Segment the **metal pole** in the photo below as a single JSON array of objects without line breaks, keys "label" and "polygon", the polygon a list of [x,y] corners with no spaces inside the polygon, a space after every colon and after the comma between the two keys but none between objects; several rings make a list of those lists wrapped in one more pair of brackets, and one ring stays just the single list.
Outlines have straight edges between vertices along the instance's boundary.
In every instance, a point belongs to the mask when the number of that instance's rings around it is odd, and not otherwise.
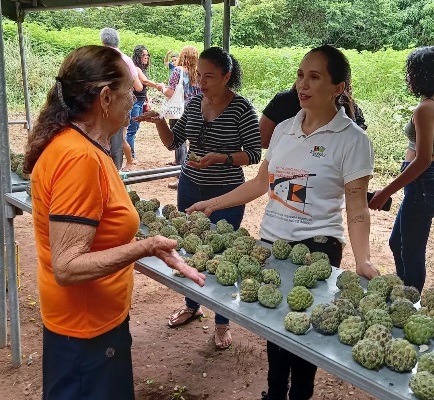
[{"label": "metal pole", "polygon": [[17,22],[18,28],[19,45],[20,53],[22,74],[23,84],[24,98],[26,114],[27,126],[28,133],[32,128],[31,114],[30,103],[30,99],[28,83],[28,78],[26,61],[25,46],[25,41],[23,33],[22,22],[22,17],[18,14],[19,8],[19,3],[17,3],[17,15],[19,15],[19,18]]},{"label": "metal pole", "polygon": [[223,32],[223,49],[225,49],[228,53],[230,50],[230,39],[231,19],[230,0],[224,0],[224,11]]},{"label": "metal pole", "polygon": [[211,47],[211,40],[212,18],[212,0],[203,0],[203,6],[205,10],[205,16],[204,37],[204,48],[207,49]]}]

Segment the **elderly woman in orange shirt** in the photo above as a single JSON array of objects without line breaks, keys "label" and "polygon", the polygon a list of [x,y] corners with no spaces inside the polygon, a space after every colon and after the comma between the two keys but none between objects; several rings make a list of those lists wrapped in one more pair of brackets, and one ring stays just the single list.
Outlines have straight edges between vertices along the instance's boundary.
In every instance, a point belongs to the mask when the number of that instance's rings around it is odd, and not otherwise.
[{"label": "elderly woman in orange shirt", "polygon": [[185,264],[175,250],[176,242],[159,236],[141,241],[134,241],[139,225],[139,217],[125,189],[110,155],[109,138],[122,127],[128,126],[130,109],[133,103],[132,87],[133,79],[118,51],[104,46],[84,46],[68,55],[60,68],[56,83],[49,93],[28,142],[24,166],[26,171],[32,174],[32,206],[38,258],[38,282],[43,323],[43,399],[78,400],[82,399],[129,400],[134,399],[134,390],[131,357],[131,337],[128,324],[133,282],[133,263],[144,256],[157,256],[167,264],[202,286],[206,277]]}]

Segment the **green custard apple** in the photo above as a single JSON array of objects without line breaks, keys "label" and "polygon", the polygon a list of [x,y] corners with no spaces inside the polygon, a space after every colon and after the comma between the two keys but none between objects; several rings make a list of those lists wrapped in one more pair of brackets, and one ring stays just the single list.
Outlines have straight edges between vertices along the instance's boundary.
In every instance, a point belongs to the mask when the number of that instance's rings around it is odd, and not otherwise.
[{"label": "green custard apple", "polygon": [[364,334],[365,330],[365,324],[359,316],[351,316],[340,323],[338,327],[338,337],[340,341],[345,344],[353,346],[360,340],[361,340]]},{"label": "green custard apple", "polygon": [[304,286],[308,288],[312,288],[316,285],[317,281],[316,277],[313,270],[312,270],[310,266],[301,266],[294,271],[293,280],[293,285],[296,286]]},{"label": "green custard apple", "polygon": [[285,329],[294,334],[298,335],[305,334],[309,330],[310,326],[310,322],[309,318],[306,313],[298,312],[289,312],[284,319],[284,323]]},{"label": "green custard apple", "polygon": [[373,340],[369,339],[362,339],[355,344],[352,349],[352,353],[354,360],[366,368],[373,370],[377,370],[381,368],[384,362],[385,356],[385,351],[383,347],[377,342]]},{"label": "green custard apple", "polygon": [[301,243],[300,243],[298,244],[297,244],[293,247],[289,256],[289,258],[291,262],[297,265],[302,265],[306,256],[310,253],[309,248],[305,245]]},{"label": "green custard apple", "polygon": [[237,282],[238,278],[238,272],[237,268],[234,264],[227,261],[221,261],[219,264],[215,273],[216,278],[219,283],[225,286],[229,286],[233,285]]},{"label": "green custard apple", "polygon": [[240,286],[240,299],[245,302],[256,302],[258,299],[258,291],[261,285],[257,280],[248,278],[249,279],[242,280]]},{"label": "green custard apple", "polygon": [[312,294],[306,287],[302,286],[295,286],[290,291],[287,296],[287,302],[289,307],[294,311],[300,311],[305,310],[311,306],[314,302],[314,298]]},{"label": "green custard apple", "polygon": [[262,269],[261,272],[261,281],[266,284],[272,284],[276,286],[280,286],[281,282],[281,279],[279,271],[275,269]]},{"label": "green custard apple", "polygon": [[367,328],[364,334],[364,339],[370,339],[375,341],[381,344],[381,346],[385,347],[388,342],[393,339],[392,335],[389,329],[384,326],[385,325],[377,324],[373,324]]},{"label": "green custard apple", "polygon": [[339,314],[339,308],[333,304],[325,303],[316,305],[313,309],[310,317],[310,321],[312,325],[315,329],[321,333],[326,334],[332,334],[336,332],[340,323]]},{"label": "green custard apple", "polygon": [[433,319],[427,316],[419,315],[414,314],[410,316],[404,326],[404,334],[406,339],[412,343],[418,345],[427,344],[434,335],[434,323]]},{"label": "green custard apple", "polygon": [[414,393],[417,398],[421,400],[434,400],[434,375],[426,371],[421,371],[423,372],[418,372],[410,378],[409,386]]},{"label": "green custard apple", "polygon": [[292,248],[290,244],[284,240],[280,239],[278,239],[272,244],[272,248],[271,250],[272,254],[275,258],[281,260],[287,260],[291,252]]},{"label": "green custard apple", "polygon": [[265,284],[260,287],[258,291],[258,299],[261,304],[266,307],[270,308],[274,308],[278,306],[283,300],[283,296],[281,292],[278,288],[271,284]]},{"label": "green custard apple", "polygon": [[414,347],[411,343],[404,339],[392,339],[386,344],[385,349],[385,362],[388,367],[393,370],[398,372],[402,372],[411,371],[415,366],[417,362],[417,353]]}]

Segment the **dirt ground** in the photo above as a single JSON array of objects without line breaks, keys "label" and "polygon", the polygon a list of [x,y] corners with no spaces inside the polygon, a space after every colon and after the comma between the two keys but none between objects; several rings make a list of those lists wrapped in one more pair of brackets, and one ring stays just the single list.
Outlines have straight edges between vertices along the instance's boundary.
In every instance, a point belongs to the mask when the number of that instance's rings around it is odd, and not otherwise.
[{"label": "dirt ground", "polygon": [[[232,323],[233,347],[225,351],[216,351],[213,342],[214,323],[211,311],[205,309],[207,317],[178,329],[168,329],[167,322],[168,315],[184,301],[181,295],[140,274],[135,273],[135,288],[133,296],[130,327],[133,338],[133,356],[136,399],[141,400],[176,399],[195,400],[203,399],[222,400],[234,399],[258,400],[262,390],[266,389],[267,363],[265,345],[265,340]],[[10,366],[10,346],[0,350],[0,400],[35,400],[41,398],[42,384],[42,327],[36,283],[36,256],[31,215],[26,214],[15,219],[15,234],[20,247],[21,287],[19,295],[22,349],[22,366],[16,370]],[[394,264],[388,245],[388,239],[402,193],[395,195],[392,212],[372,212],[371,245],[372,259],[383,273],[394,272]],[[153,126],[142,124],[137,137],[137,154],[141,162],[137,169],[161,167],[175,156],[161,144]],[[321,370],[317,373],[314,400],[375,399],[367,393]],[[133,185],[143,198],[158,197],[162,204],[176,203],[176,192],[166,186],[174,178]],[[266,198],[262,197],[247,206],[243,224],[256,238]],[[13,151],[22,151],[26,138],[26,131],[14,125],[10,130],[10,144]],[[428,274],[426,286],[434,286],[434,238],[431,234],[427,262]],[[350,245],[345,248],[343,268],[354,270],[355,266]],[[371,189],[382,187],[385,180],[377,177],[371,182]],[[253,177],[259,166],[252,166],[245,169],[247,177]]]}]

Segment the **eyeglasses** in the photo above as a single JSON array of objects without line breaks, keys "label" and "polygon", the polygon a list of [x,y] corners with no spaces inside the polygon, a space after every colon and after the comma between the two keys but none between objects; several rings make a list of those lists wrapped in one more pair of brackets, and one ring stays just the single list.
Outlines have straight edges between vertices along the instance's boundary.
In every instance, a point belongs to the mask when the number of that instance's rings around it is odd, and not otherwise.
[{"label": "eyeglasses", "polygon": [[204,121],[202,126],[199,132],[198,141],[198,146],[200,149],[204,149],[206,140],[206,138],[205,134],[209,132],[213,123],[206,121]]}]

